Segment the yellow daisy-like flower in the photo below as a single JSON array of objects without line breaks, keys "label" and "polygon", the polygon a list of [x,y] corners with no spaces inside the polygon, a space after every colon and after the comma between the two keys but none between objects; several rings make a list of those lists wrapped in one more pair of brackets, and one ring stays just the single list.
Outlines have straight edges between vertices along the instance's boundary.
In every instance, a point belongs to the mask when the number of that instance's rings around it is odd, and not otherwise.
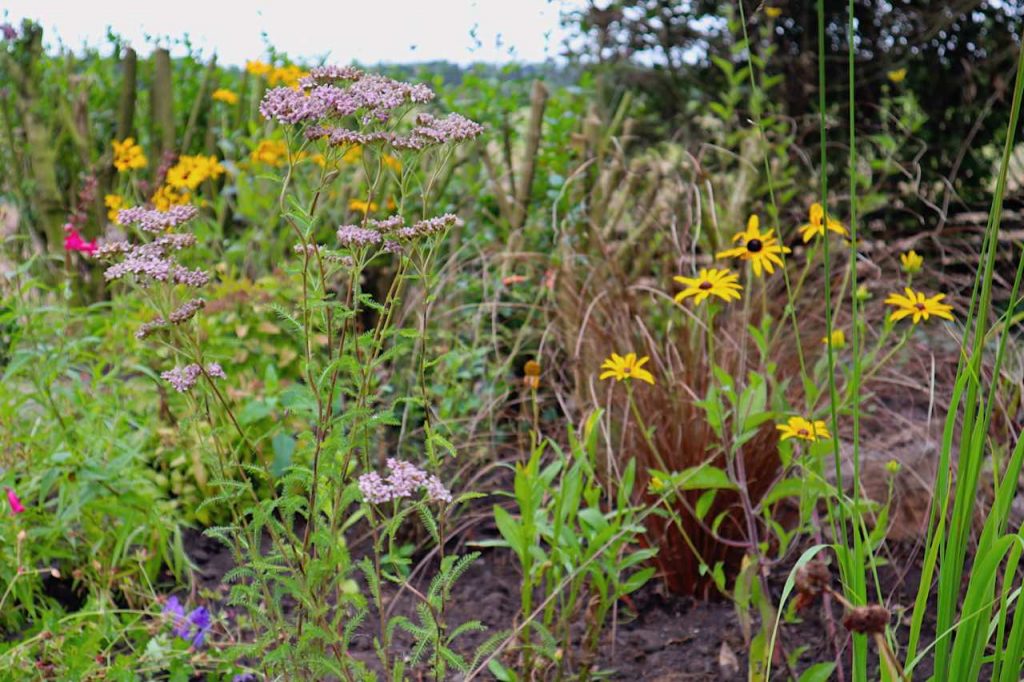
[{"label": "yellow daisy-like flower", "polygon": [[901,83],[905,78],[907,74],[907,68],[901,68],[894,70],[888,71],[887,76],[889,81],[895,84]]},{"label": "yellow daisy-like flower", "polygon": [[186,192],[180,192],[172,186],[164,185],[159,188],[151,198],[151,202],[156,209],[162,211],[166,211],[173,206],[178,205],[182,205],[188,202],[190,195]]},{"label": "yellow daisy-like flower", "polygon": [[781,432],[780,440],[786,440],[790,438],[797,438],[811,442],[815,442],[819,440],[829,440],[831,436],[823,420],[817,420],[811,421],[802,417],[790,417],[786,424],[777,424],[776,427]]},{"label": "yellow daisy-like flower", "polygon": [[286,87],[297,88],[299,79],[309,74],[299,67],[294,65],[289,65],[272,69],[268,75],[268,83],[271,87],[280,85]]},{"label": "yellow daisy-like flower", "polygon": [[694,304],[700,304],[710,296],[714,295],[725,301],[739,300],[742,287],[738,282],[738,276],[727,269],[701,269],[697,278],[678,276],[673,278],[674,281],[687,287],[675,296],[674,300],[679,303],[690,297],[694,298]]},{"label": "yellow daisy-like flower", "polygon": [[903,271],[909,274],[914,274],[920,271],[923,265],[923,257],[918,254],[913,249],[905,253],[899,255]]},{"label": "yellow daisy-like flower", "polygon": [[211,95],[211,99],[215,101],[223,102],[230,105],[237,103],[239,98],[237,94],[230,90],[222,88],[217,88]]},{"label": "yellow daisy-like flower", "polygon": [[124,207],[124,199],[120,195],[112,194],[107,194],[104,198],[104,203],[108,211],[107,216],[109,221],[116,223],[119,210]]},{"label": "yellow daisy-like flower", "polygon": [[791,253],[789,248],[778,244],[777,239],[773,236],[773,230],[769,230],[764,233],[759,232],[759,220],[757,215],[750,215],[746,230],[734,236],[731,241],[741,244],[737,247],[716,254],[716,259],[731,258],[738,258],[751,262],[755,276],[761,277],[763,270],[770,274],[774,273],[774,265],[783,266],[780,254]]},{"label": "yellow daisy-like flower", "polygon": [[613,352],[610,357],[605,360],[600,368],[605,371],[600,374],[599,379],[604,380],[610,378],[621,381],[635,378],[653,385],[655,381],[653,376],[649,371],[641,368],[649,361],[648,355],[638,359],[636,353],[628,353],[623,357]]},{"label": "yellow daisy-like flower", "polygon": [[952,306],[941,302],[946,294],[937,294],[927,298],[923,292],[906,287],[904,290],[906,295],[895,293],[890,294],[884,302],[897,308],[891,314],[889,319],[896,321],[911,316],[913,324],[917,324],[922,320],[928,320],[930,316],[934,316],[952,321],[954,318],[952,314]]},{"label": "yellow daisy-like flower", "polygon": [[769,6],[764,8],[764,12],[769,18],[774,19],[780,17],[782,14],[782,8]]},{"label": "yellow daisy-like flower", "polygon": [[271,72],[273,68],[271,65],[257,60],[250,60],[246,62],[246,71],[250,74],[260,77],[265,76]]},{"label": "yellow daisy-like flower", "polygon": [[809,222],[799,228],[804,242],[806,243],[816,236],[824,236],[826,227],[830,231],[845,237],[849,234],[846,228],[842,223],[835,219],[830,217],[826,218],[822,205],[819,203],[814,203],[810,205],[809,214]]},{"label": "yellow daisy-like flower", "polygon": [[378,208],[378,204],[375,202],[368,202],[356,199],[351,199],[349,202],[349,210],[358,211],[365,215],[369,212],[375,212]]},{"label": "yellow daisy-like flower", "polygon": [[288,150],[287,144],[283,141],[266,139],[259,142],[257,146],[252,152],[250,157],[253,162],[276,166],[284,164],[287,160]]},{"label": "yellow daisy-like flower", "polygon": [[121,141],[113,140],[112,144],[114,156],[113,165],[117,168],[118,172],[122,172],[144,168],[147,166],[147,159],[141,146],[136,144],[134,138],[129,137]]},{"label": "yellow daisy-like flower", "polygon": [[166,177],[166,184],[178,190],[187,190],[194,191],[204,182],[209,179],[216,179],[225,172],[224,168],[214,156],[195,155],[197,156],[182,155],[173,167],[168,170]]},{"label": "yellow daisy-like flower", "polygon": [[402,168],[402,164],[399,159],[391,155],[387,154],[383,154],[381,158],[385,166],[396,172],[400,172]]},{"label": "yellow daisy-like flower", "polygon": [[362,147],[359,145],[355,145],[346,150],[341,159],[344,163],[354,163],[360,160],[362,156]]},{"label": "yellow daisy-like flower", "polygon": [[844,331],[841,329],[834,329],[829,337],[823,337],[820,342],[823,344],[829,345],[831,339],[831,345],[833,349],[840,349],[846,347],[846,339]]}]

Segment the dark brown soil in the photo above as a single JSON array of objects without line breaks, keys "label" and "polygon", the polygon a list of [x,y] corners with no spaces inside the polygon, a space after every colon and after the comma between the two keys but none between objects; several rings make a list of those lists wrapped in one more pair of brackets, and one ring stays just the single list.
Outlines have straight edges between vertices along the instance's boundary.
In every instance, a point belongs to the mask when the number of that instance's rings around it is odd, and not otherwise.
[{"label": "dark brown soil", "polygon": [[[594,668],[607,679],[669,682],[679,680],[747,680],[748,649],[735,608],[728,602],[703,602],[666,593],[661,582],[655,579],[630,599],[617,605],[615,621],[608,626]],[[507,630],[517,624],[520,576],[511,553],[498,550],[485,552],[457,584],[446,615],[450,628],[472,619],[480,620],[489,630],[464,636],[458,649],[465,655],[496,631]],[[835,641],[828,636],[829,627],[821,600],[788,619],[784,618],[778,649],[791,655],[791,669],[778,656],[774,678],[787,679],[816,663],[836,660],[837,646],[848,668],[850,640],[842,624],[842,609],[832,605]],[[196,566],[196,577],[200,587],[225,591],[219,580],[232,565],[229,551],[195,531],[186,533],[186,547]],[[912,604],[916,582],[916,570],[903,575],[884,568],[879,572],[888,607],[899,617],[903,607]],[[353,655],[376,668],[372,645],[372,635],[368,634],[353,641]],[[773,602],[777,604],[789,570],[780,570],[769,578]],[[415,603],[408,592],[397,596],[394,613],[410,614]],[[514,652],[505,652],[500,659],[508,667],[515,668]],[[914,675],[929,675],[928,666],[921,666]],[[897,628],[897,636],[905,634],[905,628]],[[477,679],[492,679],[486,672]],[[550,679],[542,673],[537,679]],[[870,660],[878,661],[874,651]]]}]

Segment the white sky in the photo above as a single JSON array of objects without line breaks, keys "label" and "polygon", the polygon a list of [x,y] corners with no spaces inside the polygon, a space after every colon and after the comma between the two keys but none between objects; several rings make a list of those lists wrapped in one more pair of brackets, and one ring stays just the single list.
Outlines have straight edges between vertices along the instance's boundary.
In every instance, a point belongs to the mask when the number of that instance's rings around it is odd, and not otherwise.
[{"label": "white sky", "polygon": [[312,0],[175,0],[159,2],[132,0],[0,0],[0,14],[17,26],[24,17],[39,21],[44,28],[44,42],[55,46],[57,37],[74,50],[85,44],[104,45],[108,26],[123,36],[143,55],[148,53],[154,36],[162,38],[162,44],[186,34],[207,56],[216,50],[220,64],[239,64],[265,55],[263,33],[276,48],[299,60],[328,56],[330,62],[343,63],[414,62],[441,59],[459,63],[475,62],[540,61],[558,55],[564,34],[559,24],[560,8],[585,5],[585,0],[336,0],[327,2]]}]

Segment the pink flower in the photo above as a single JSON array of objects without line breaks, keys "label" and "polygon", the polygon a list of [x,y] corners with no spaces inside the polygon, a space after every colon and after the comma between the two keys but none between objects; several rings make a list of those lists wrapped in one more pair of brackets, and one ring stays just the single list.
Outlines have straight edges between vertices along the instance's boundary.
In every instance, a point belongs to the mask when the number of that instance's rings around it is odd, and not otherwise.
[{"label": "pink flower", "polygon": [[25,508],[14,490],[9,487],[5,488],[12,514],[19,514],[24,512]]},{"label": "pink flower", "polygon": [[76,251],[91,255],[97,250],[97,244],[96,239],[87,243],[77,229],[69,224],[65,226],[66,235],[64,242],[64,247],[66,251]]}]

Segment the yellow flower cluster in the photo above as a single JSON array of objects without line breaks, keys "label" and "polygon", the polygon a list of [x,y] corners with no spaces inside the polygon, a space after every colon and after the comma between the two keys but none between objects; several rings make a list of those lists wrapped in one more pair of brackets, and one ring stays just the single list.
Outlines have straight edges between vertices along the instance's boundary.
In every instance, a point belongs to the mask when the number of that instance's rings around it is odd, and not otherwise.
[{"label": "yellow flower cluster", "polygon": [[115,194],[107,194],[104,198],[104,203],[108,211],[107,215],[109,221],[116,223],[119,210],[125,207],[123,197]]},{"label": "yellow flower cluster", "polygon": [[135,143],[134,138],[128,137],[122,141],[112,140],[113,154],[113,165],[117,168],[118,172],[124,172],[144,168],[147,166],[147,159],[141,146]]},{"label": "yellow flower cluster", "polygon": [[287,162],[288,156],[288,149],[285,141],[266,139],[259,142],[256,148],[251,152],[251,160],[257,163],[261,163],[273,166],[278,166]]},{"label": "yellow flower cluster", "polygon": [[194,155],[196,156],[183,155],[173,167],[167,171],[166,184],[170,187],[179,190],[195,191],[206,180],[215,179],[224,173],[224,169],[215,156]]},{"label": "yellow flower cluster", "polygon": [[265,77],[271,87],[281,86],[297,88],[299,79],[307,76],[308,72],[295,65],[289,65],[278,67],[259,61],[251,60],[246,63],[246,71],[250,74],[259,77]]},{"label": "yellow flower cluster", "polygon": [[375,202],[368,202],[356,199],[351,199],[349,202],[349,210],[356,211],[366,214],[369,212],[375,212],[378,208],[378,204]]},{"label": "yellow flower cluster", "polygon": [[178,192],[175,188],[165,185],[157,190],[155,194],[151,197],[151,202],[156,209],[162,211],[166,211],[173,206],[187,204],[189,199],[189,194],[186,192]]},{"label": "yellow flower cluster", "polygon": [[212,93],[211,98],[215,101],[217,101],[232,105],[237,103],[239,98],[237,94],[230,90],[222,88],[218,88]]}]

